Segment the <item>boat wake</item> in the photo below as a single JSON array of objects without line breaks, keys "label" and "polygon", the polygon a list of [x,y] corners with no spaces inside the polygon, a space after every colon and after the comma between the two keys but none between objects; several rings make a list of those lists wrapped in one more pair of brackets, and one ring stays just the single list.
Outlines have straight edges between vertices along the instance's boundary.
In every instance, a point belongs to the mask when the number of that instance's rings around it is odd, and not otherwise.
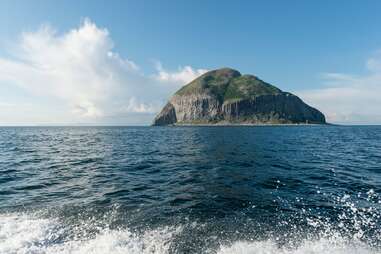
[{"label": "boat wake", "polygon": [[[49,254],[84,253],[101,254],[114,253],[126,253],[130,254],[141,253],[176,253],[181,252],[176,249],[178,237],[188,225],[173,227],[161,227],[156,229],[137,232],[127,229],[112,229],[84,224],[69,228],[64,226],[57,219],[39,218],[36,214],[14,213],[0,215],[0,253],[44,253]],[[321,254],[325,253],[338,254],[372,254],[381,253],[379,249],[375,248],[360,240],[356,233],[350,238],[344,237],[335,231],[313,240],[309,239],[300,239],[300,241],[290,240],[290,243],[280,245],[277,239],[242,241],[225,242],[222,238],[218,247],[207,247],[200,252],[207,253],[216,253],[220,254],[239,253],[272,254]]]}]

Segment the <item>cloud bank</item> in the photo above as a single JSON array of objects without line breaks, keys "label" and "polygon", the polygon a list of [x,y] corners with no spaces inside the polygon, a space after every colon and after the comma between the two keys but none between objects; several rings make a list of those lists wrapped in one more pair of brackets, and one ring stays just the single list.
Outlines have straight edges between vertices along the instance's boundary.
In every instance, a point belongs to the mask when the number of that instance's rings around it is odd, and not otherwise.
[{"label": "cloud bank", "polygon": [[[15,85],[36,98],[49,98],[67,110],[61,119],[47,115],[42,121],[50,122],[51,117],[59,122],[80,123],[112,122],[116,119],[122,123],[133,118],[139,122],[139,115],[148,114],[151,119],[153,113],[157,112],[169,95],[183,85],[207,70],[196,70],[189,66],[181,67],[175,72],[166,71],[158,61],[157,66],[157,73],[146,75],[134,61],[124,58],[114,51],[114,44],[107,29],[101,28],[86,18],[78,28],[69,31],[63,34],[58,34],[51,26],[42,26],[39,30],[22,34],[20,39],[10,53],[11,57],[5,58],[0,58],[0,84],[11,86]],[[51,102],[45,107],[56,107]],[[3,115],[5,110],[10,107],[2,107]],[[16,111],[17,107],[10,110]]]},{"label": "cloud bank", "polygon": [[333,123],[354,124],[381,124],[381,51],[378,51],[370,58],[365,63],[366,74],[360,75],[356,75],[340,73],[324,73],[322,76],[324,87],[317,89],[295,92],[308,103],[318,108],[325,113],[328,121]]}]

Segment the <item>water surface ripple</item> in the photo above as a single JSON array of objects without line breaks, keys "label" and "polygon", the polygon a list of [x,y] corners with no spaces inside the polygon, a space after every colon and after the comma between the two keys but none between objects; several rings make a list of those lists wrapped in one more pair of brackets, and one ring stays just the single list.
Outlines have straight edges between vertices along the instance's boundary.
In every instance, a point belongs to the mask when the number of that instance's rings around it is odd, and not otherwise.
[{"label": "water surface ripple", "polygon": [[0,253],[268,253],[381,253],[381,126],[269,126],[263,127],[6,127],[0,128]]}]

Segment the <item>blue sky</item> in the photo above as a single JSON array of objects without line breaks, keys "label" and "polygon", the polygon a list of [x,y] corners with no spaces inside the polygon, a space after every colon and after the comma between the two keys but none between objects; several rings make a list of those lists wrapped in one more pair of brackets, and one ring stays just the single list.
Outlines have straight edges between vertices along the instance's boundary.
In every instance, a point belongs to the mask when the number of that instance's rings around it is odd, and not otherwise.
[{"label": "blue sky", "polygon": [[[322,110],[331,122],[354,124],[381,124],[381,100],[374,95],[381,92],[381,33],[379,27],[381,23],[381,1],[179,1],[4,1],[0,1],[0,125],[23,124],[148,124],[156,112],[172,92],[191,79],[207,70],[228,66],[245,73],[254,74],[286,91],[294,92],[307,102]],[[79,58],[70,67],[73,57]],[[77,71],[88,64],[92,67]]]}]

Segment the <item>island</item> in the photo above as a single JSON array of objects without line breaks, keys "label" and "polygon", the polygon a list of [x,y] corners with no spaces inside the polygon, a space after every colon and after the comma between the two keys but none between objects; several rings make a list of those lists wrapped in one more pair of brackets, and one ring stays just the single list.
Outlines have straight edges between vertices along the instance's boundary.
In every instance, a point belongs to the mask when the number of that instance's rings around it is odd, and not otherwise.
[{"label": "island", "polygon": [[295,95],[289,92],[285,92],[253,75],[242,75],[239,71],[229,68],[223,68],[207,72],[184,86],[175,93],[161,111],[155,118],[153,122],[153,126],[178,125],[255,125],[278,124],[326,124],[325,116],[318,110],[308,105]]}]

